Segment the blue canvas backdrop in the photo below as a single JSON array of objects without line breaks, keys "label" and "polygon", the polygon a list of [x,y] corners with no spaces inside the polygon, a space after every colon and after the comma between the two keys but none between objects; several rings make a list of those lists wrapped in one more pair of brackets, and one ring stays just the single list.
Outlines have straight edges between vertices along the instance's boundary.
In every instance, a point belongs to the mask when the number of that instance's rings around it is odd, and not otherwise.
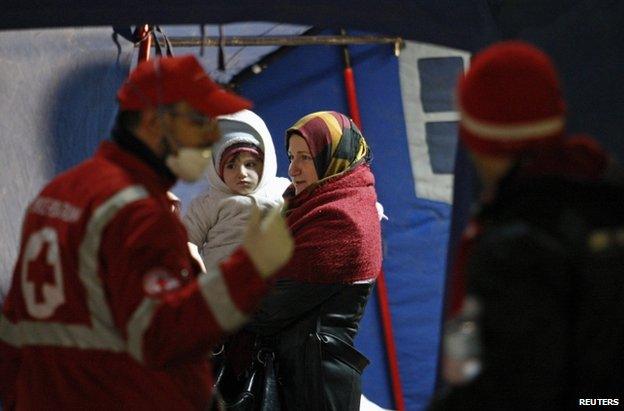
[{"label": "blue canvas backdrop", "polygon": [[108,138],[110,126],[116,112],[115,92],[127,75],[133,52],[133,46],[125,41],[119,51],[111,39],[112,29],[100,28],[8,31],[0,32],[0,57],[3,63],[0,75],[0,162],[2,169],[0,176],[0,193],[2,200],[0,213],[0,302],[8,288],[17,254],[24,211],[39,190],[54,176],[90,156],[101,140]]}]

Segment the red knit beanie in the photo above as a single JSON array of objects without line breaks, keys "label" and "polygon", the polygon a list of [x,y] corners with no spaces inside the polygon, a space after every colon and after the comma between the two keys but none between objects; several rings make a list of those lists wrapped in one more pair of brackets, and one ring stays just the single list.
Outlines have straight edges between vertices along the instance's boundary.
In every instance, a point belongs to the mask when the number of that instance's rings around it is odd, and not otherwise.
[{"label": "red knit beanie", "polygon": [[475,56],[467,73],[460,79],[458,87],[458,102],[460,114],[459,136],[470,150],[495,156],[514,156],[523,151],[532,150],[557,141],[563,137],[565,121],[565,105],[561,93],[557,73],[549,57],[533,46],[520,41],[506,41],[489,47]]},{"label": "red knit beanie", "polygon": [[223,175],[223,170],[228,161],[234,156],[242,152],[246,152],[250,153],[256,157],[261,161],[265,159],[262,150],[257,146],[251,143],[238,143],[227,147],[221,156],[221,160],[219,166],[219,175],[222,179]]}]

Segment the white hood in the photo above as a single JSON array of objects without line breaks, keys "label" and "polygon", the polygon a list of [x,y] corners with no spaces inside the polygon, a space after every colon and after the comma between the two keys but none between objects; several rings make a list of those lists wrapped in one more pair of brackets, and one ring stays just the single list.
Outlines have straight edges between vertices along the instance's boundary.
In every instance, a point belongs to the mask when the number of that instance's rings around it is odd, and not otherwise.
[{"label": "white hood", "polygon": [[233,144],[244,142],[252,142],[260,147],[264,154],[264,159],[263,172],[257,187],[252,194],[259,192],[276,177],[277,165],[275,150],[269,130],[263,120],[257,115],[251,111],[247,110],[243,110],[233,114],[218,117],[219,124],[222,134],[221,140],[213,146],[212,150],[213,154],[213,160],[209,165],[207,171],[207,175],[211,188],[226,194],[233,194],[232,192],[218,175],[218,168],[221,157],[225,149]]}]

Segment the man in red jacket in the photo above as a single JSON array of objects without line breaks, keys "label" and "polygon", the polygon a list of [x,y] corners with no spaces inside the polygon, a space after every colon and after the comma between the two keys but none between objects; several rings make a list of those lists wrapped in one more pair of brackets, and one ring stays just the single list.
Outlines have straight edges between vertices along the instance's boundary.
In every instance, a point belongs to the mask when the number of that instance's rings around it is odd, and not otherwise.
[{"label": "man in red jacket", "polygon": [[267,287],[266,282],[292,255],[292,239],[280,215],[273,211],[261,221],[258,213],[252,217],[242,246],[225,262],[202,273],[188,250],[186,230],[172,210],[166,192],[179,178],[189,181],[198,179],[210,158],[210,146],[220,138],[214,117],[250,107],[249,102],[216,86],[192,56],[151,60],[138,65],[118,92],[120,111],[111,141],[103,142],[95,156],[52,180],[29,205],[24,222],[20,251],[9,292],[0,319],[0,391],[5,409],[205,409],[209,402],[212,379],[206,353],[215,342],[244,323]]}]

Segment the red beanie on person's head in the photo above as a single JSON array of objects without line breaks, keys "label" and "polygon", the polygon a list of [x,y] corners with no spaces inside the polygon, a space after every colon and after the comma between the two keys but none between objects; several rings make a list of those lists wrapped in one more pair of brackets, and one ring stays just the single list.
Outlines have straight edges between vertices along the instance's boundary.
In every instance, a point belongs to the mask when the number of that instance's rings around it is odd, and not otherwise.
[{"label": "red beanie on person's head", "polygon": [[459,134],[461,139],[471,151],[497,156],[514,156],[521,152],[550,144],[562,138],[564,134],[565,118],[565,104],[563,100],[556,71],[549,57],[541,51],[529,44],[517,41],[505,41],[489,47],[475,56],[468,71],[460,80],[458,86],[458,102],[460,114]]}]

